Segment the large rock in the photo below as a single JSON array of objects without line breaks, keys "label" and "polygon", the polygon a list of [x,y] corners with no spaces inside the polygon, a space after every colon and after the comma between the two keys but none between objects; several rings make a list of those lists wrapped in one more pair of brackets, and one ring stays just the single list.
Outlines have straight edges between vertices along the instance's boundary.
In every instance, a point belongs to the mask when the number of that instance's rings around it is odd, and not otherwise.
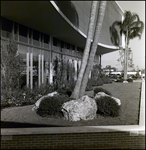
[{"label": "large rock", "polygon": [[86,95],[77,100],[73,100],[65,103],[62,105],[62,111],[64,115],[64,119],[71,121],[87,120],[91,120],[95,118],[96,117],[97,107],[95,100],[91,98]]},{"label": "large rock", "polygon": [[105,97],[106,96],[110,97],[117,102],[118,105],[121,105],[121,103],[120,99],[117,98],[109,95],[103,92],[99,92],[95,95],[94,99],[99,99],[101,97]]},{"label": "large rock", "polygon": [[34,105],[34,108],[33,106],[32,111],[33,111],[38,109],[41,102],[44,98],[48,97],[52,97],[56,94],[58,94],[56,91],[51,93],[50,93],[44,96],[43,96],[38,100],[37,101]]}]

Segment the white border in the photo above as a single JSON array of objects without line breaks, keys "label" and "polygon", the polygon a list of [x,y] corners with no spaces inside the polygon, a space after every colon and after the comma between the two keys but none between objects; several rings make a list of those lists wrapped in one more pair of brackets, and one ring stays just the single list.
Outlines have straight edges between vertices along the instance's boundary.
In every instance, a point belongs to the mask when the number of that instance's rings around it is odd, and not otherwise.
[{"label": "white border", "polygon": [[[115,132],[119,131],[130,132],[131,137],[135,132],[137,136],[139,134],[145,135],[145,80],[143,83],[142,81],[141,98],[140,110],[139,121],[139,125],[130,125],[106,126],[88,126],[70,127],[49,127],[31,128],[1,128],[1,134],[2,136],[17,135],[23,135],[40,134],[54,134],[71,133],[81,133],[98,132]],[[51,1],[52,4],[56,9],[71,26],[81,34],[85,37],[87,36],[79,30],[71,23],[70,22],[57,7],[53,5],[54,3],[55,2]],[[105,47],[113,49],[117,49],[117,47],[113,46],[106,45],[101,43],[99,43],[99,45]]]}]

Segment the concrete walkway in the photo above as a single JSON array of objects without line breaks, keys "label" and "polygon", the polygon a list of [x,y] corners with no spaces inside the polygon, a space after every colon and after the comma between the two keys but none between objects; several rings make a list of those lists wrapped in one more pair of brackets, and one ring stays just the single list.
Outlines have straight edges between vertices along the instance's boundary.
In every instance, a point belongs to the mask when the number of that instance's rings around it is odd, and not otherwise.
[{"label": "concrete walkway", "polygon": [[145,126],[145,80],[143,80],[142,83],[141,98],[140,111],[139,125],[142,126],[146,127]]}]

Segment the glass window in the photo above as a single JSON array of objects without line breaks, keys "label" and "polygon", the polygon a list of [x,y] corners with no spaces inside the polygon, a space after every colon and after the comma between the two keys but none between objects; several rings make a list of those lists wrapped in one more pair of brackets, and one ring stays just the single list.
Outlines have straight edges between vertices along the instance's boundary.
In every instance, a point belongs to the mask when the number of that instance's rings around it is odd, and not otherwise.
[{"label": "glass window", "polygon": [[13,22],[9,20],[2,17],[1,19],[2,25],[2,32],[1,33],[2,37],[7,37],[8,38],[10,33],[12,30]]},{"label": "glass window", "polygon": [[49,47],[49,43],[50,37],[49,35],[44,34],[44,47],[47,48]]},{"label": "glass window", "polygon": [[57,46],[57,44],[58,40],[55,38],[53,38],[53,45],[56,46]]},{"label": "glass window", "polygon": [[22,25],[19,25],[19,41],[27,43],[28,41],[27,36],[28,28]]},{"label": "glass window", "polygon": [[18,27],[18,23],[14,23],[14,32],[16,35]]},{"label": "glass window", "polygon": [[31,38],[31,35],[32,29],[29,28],[29,38]]},{"label": "glass window", "polygon": [[2,17],[1,19],[2,23],[2,30],[9,32],[13,31],[12,30],[13,22],[12,21]]},{"label": "glass window", "polygon": [[33,39],[35,40],[39,40],[39,32],[35,30],[33,30]]},{"label": "glass window", "polygon": [[61,41],[61,48],[64,48],[64,43],[65,42]]},{"label": "glass window", "polygon": [[45,34],[44,35],[44,43],[48,43],[47,44],[49,43],[50,36]]},{"label": "glass window", "polygon": [[74,50],[75,50],[75,45],[71,45],[71,49]]},{"label": "glass window", "polygon": [[71,48],[70,47],[70,44],[68,42],[67,44],[67,49]]},{"label": "glass window", "polygon": [[28,47],[23,45],[19,44],[19,53],[22,54],[26,54],[27,53]]},{"label": "glass window", "polygon": [[39,38],[40,34],[41,33],[35,30],[33,30],[33,45],[40,46]]},{"label": "glass window", "polygon": [[26,37],[27,37],[27,33],[28,29],[27,27],[19,24],[19,35]]}]

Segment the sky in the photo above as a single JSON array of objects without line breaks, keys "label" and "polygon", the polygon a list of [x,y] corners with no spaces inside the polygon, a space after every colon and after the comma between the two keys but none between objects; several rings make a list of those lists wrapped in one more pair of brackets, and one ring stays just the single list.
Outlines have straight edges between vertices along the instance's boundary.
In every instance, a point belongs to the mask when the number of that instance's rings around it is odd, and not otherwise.
[{"label": "sky", "polygon": [[[134,39],[130,40],[130,42],[129,46],[131,49],[133,53],[133,60],[134,68],[137,69],[137,68],[141,69],[145,69],[145,1],[117,1],[117,2],[124,12],[125,11],[131,11],[133,13],[137,13],[139,16],[140,20],[144,22],[144,29],[140,41],[138,37],[137,37]],[[122,70],[122,68],[121,63],[116,60],[120,57],[119,52],[120,51],[116,51],[116,52],[109,53],[102,55],[101,60],[101,64],[103,69],[106,65],[111,65],[111,67],[113,67],[117,68],[118,71]],[[132,70],[130,69],[132,68],[128,68],[128,71]]]}]

